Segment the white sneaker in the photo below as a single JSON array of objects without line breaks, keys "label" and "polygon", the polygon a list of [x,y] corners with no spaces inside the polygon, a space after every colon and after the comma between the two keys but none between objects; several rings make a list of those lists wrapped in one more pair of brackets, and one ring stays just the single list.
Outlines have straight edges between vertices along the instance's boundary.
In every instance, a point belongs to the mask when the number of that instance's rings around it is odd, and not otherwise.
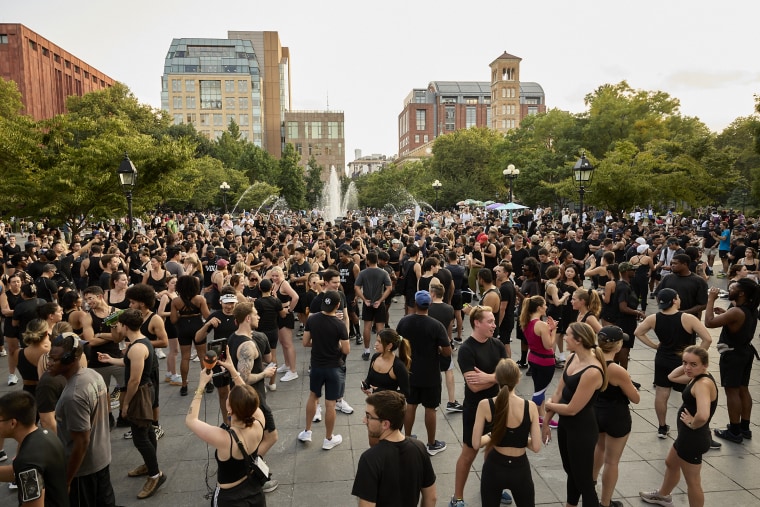
[{"label": "white sneaker", "polygon": [[182,379],[181,374],[178,373],[170,376],[170,385],[175,386],[181,386],[182,384]]},{"label": "white sneaker", "polygon": [[313,418],[313,422],[321,422],[322,420],[322,412],[321,407],[318,403],[317,407],[316,412]]},{"label": "white sneaker", "polygon": [[8,379],[8,384],[9,386],[16,385],[18,382],[18,378],[16,374],[9,374]]},{"label": "white sneaker", "polygon": [[18,489],[18,485],[16,483],[12,482],[13,483],[9,483],[8,488],[9,486],[9,490],[16,490]]},{"label": "white sneaker", "polygon": [[342,436],[338,434],[334,434],[331,440],[324,438],[322,449],[329,450],[341,444],[342,442]]},{"label": "white sneaker", "polygon": [[159,359],[164,359],[166,358],[166,354],[160,349],[159,348],[156,352],[156,357]]},{"label": "white sneaker", "polygon": [[172,377],[172,373],[171,372],[167,372],[165,375],[165,382],[171,382]]},{"label": "white sneaker", "polygon": [[312,431],[310,430],[303,430],[305,431],[300,432],[298,436],[298,440],[302,442],[311,442],[312,440]]},{"label": "white sneaker", "polygon": [[3,349],[4,350],[0,350],[0,357],[4,357],[7,356],[7,351]]},{"label": "white sneaker", "polygon": [[285,364],[283,364],[279,366],[276,371],[278,373],[284,373],[289,371],[289,367]]},{"label": "white sneaker", "polygon": [[354,410],[348,403],[345,399],[336,402],[336,409],[345,414],[351,414],[355,411]]},{"label": "white sneaker", "polygon": [[290,371],[286,371],[288,372],[280,378],[280,382],[286,382],[294,380],[298,378],[298,373]]},{"label": "white sneaker", "polygon": [[269,391],[276,391],[277,387],[277,386],[276,382],[275,384],[267,384],[266,386]]}]

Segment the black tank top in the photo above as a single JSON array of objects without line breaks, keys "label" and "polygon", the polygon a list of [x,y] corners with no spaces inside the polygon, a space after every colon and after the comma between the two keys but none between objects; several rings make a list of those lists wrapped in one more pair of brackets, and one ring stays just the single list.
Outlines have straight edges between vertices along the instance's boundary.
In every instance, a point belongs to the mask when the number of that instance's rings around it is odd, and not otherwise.
[{"label": "black tank top", "polygon": [[[703,373],[703,374],[696,376],[684,389],[682,393],[682,405],[679,409],[677,419],[679,431],[686,429],[691,429],[686,424],[681,421],[681,414],[685,409],[689,411],[690,414],[695,415],[697,412],[697,400],[691,393],[692,388],[695,383],[703,377],[708,377],[715,385],[715,381],[712,375],[708,373]],[[710,415],[706,423],[702,426],[693,430],[694,431],[706,430],[709,434],[709,424],[714,414],[718,404],[719,394],[716,395],[716,399],[710,402]],[[716,393],[717,393],[717,384],[716,386]]]},{"label": "black tank top", "polygon": [[[623,392],[620,386],[615,386],[608,383],[607,387],[604,391],[600,391],[597,398],[596,403],[597,406],[604,406],[624,404],[627,405],[631,402]],[[605,362],[608,366],[615,361],[610,360]]]},{"label": "black tank top", "polygon": [[744,322],[738,332],[734,333],[729,330],[727,326],[724,326],[720,334],[719,343],[724,343],[732,347],[744,347],[750,344],[754,335],[758,320],[751,310],[743,306],[738,307],[744,312],[745,316]]},{"label": "black tank top", "polygon": [[[71,314],[76,310],[71,310],[63,313],[63,320],[66,322],[70,322]],[[73,332],[80,336],[81,336],[83,330],[84,329],[81,328],[77,329],[73,329]]]},{"label": "black tank top", "polygon": [[657,313],[654,329],[660,343],[656,354],[666,354],[670,355],[682,353],[687,346],[695,344],[695,338],[693,334],[687,332],[682,326],[681,321],[683,312],[679,311],[672,315],[668,315],[661,313]]},{"label": "black tank top", "polygon": [[[529,404],[527,400],[524,400],[524,408],[522,422],[515,428],[507,426],[506,431],[500,442],[493,444],[499,447],[524,448],[527,446],[531,423],[529,409]],[[495,411],[495,403],[493,398],[488,399],[491,411],[492,417],[491,421],[493,422]]]},{"label": "black tank top", "polygon": [[[145,359],[143,370],[141,376],[139,385],[143,385],[149,383],[151,380],[151,373],[154,367],[155,359],[155,355],[153,347],[149,340],[145,336],[133,342],[131,346],[138,343],[144,344],[148,349],[149,353],[147,359]],[[124,354],[124,365],[125,369],[124,373],[125,379],[125,385],[129,383],[131,368],[131,361],[128,356],[128,354]]]},{"label": "black tank top", "polygon": [[[230,459],[222,461],[218,457],[218,450],[214,452],[218,467],[218,482],[221,484],[228,484],[236,482],[244,477],[245,477],[247,468],[244,458],[233,458],[232,453],[233,445],[238,446],[234,444],[232,434],[230,434]],[[254,458],[257,456],[258,446],[255,451],[251,454]],[[261,424],[258,420],[254,419],[254,422]],[[228,432],[235,431],[228,428]],[[242,441],[242,438],[238,437]]]},{"label": "black tank top", "polygon": [[[598,369],[603,376],[604,373],[600,367],[595,365],[590,365],[583,369],[571,375],[567,373],[569,365],[575,360],[577,356],[573,354],[568,361],[563,372],[564,387],[562,391],[561,402],[566,404],[570,402],[576,391],[580,382],[581,377],[583,373],[592,368]],[[587,404],[580,412],[584,412],[592,408],[600,391],[597,390]]]},{"label": "black tank top", "polygon": [[[107,363],[101,363],[97,358],[97,352],[106,353],[115,358],[121,358],[122,354],[118,344],[110,340],[103,344],[91,347],[91,354],[88,363],[88,368],[101,368],[111,366]],[[93,334],[102,333],[110,333],[112,329],[102,323],[105,318],[98,317],[91,309],[89,313],[91,317],[92,321]]]},{"label": "black tank top", "polygon": [[88,286],[100,286],[100,277],[103,272],[103,270],[100,265],[101,256],[90,256],[90,262],[87,270],[88,282]]}]

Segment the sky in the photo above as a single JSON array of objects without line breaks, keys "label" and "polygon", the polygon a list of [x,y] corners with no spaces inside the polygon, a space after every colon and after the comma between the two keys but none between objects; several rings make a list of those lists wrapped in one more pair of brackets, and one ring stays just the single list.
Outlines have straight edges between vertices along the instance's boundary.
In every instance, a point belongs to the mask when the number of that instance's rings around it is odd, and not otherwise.
[{"label": "sky", "polygon": [[468,1],[385,0],[381,2],[330,0],[293,0],[229,2],[163,0],[119,2],[111,0],[3,0],[0,17],[3,22],[21,23],[113,78],[127,84],[140,101],[160,108],[160,81],[165,57],[172,38],[227,38],[227,30],[278,31],[282,45],[290,48],[292,109],[344,111],[347,163],[354,159],[354,153],[393,155],[398,152],[398,118],[404,99],[413,88],[425,88],[432,81],[489,81],[489,64],[505,51],[521,58],[521,80],[538,82],[545,91],[547,107],[578,113],[585,111],[584,97],[602,85],[626,80],[632,88],[663,91],[680,100],[682,114],[700,118],[710,129],[718,133],[738,117],[754,113],[754,94],[760,93],[760,60],[756,55],[760,1],[659,0],[617,1],[588,0]]}]

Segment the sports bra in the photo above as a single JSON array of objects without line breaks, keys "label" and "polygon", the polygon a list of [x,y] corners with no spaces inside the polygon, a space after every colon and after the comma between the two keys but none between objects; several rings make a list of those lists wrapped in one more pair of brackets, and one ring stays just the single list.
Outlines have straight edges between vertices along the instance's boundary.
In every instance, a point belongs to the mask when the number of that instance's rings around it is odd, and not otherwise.
[{"label": "sports bra", "polygon": [[[232,429],[228,429],[230,441],[229,459],[223,461],[218,458],[218,449],[215,453],[215,458],[218,465],[217,476],[219,484],[228,484],[236,482],[246,476],[246,472],[247,468],[244,457],[239,458],[234,458],[232,454],[233,446],[233,437],[231,433]],[[251,455],[254,457],[257,455],[258,447]],[[262,423],[256,419],[255,418],[254,422]]]},{"label": "sports bra", "polygon": [[[528,443],[528,438],[530,434],[530,427],[531,425],[528,401],[524,400],[524,408],[522,422],[515,428],[507,426],[506,430],[500,442],[494,444],[495,446],[500,447],[525,448]],[[488,398],[492,416],[491,422],[493,422],[495,411],[495,403],[493,399]]]}]

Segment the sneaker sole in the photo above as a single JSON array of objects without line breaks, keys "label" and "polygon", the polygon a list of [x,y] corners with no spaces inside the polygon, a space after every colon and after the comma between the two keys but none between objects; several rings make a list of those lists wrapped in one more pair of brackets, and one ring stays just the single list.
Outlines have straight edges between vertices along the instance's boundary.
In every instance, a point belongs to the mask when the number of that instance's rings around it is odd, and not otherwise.
[{"label": "sneaker sole", "polygon": [[451,413],[459,413],[463,412],[463,409],[455,408],[448,408],[448,406],[445,410],[446,412]]}]

